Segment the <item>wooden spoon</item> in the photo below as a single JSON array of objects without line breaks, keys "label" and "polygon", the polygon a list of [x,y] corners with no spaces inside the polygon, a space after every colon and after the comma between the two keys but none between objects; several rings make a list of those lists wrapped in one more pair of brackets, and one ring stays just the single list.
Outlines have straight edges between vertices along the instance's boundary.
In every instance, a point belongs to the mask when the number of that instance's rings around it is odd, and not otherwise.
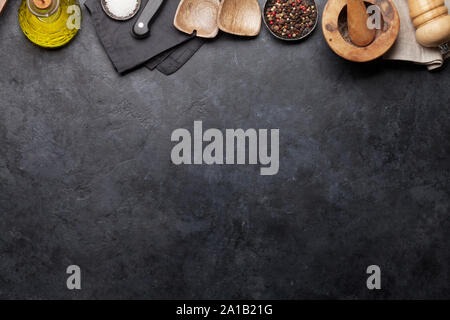
[{"label": "wooden spoon", "polygon": [[195,32],[198,37],[209,38],[213,38],[217,36],[219,30],[217,22],[217,16],[219,8],[219,0],[181,0],[177,9],[174,20],[174,26],[179,30],[188,34],[191,34]]},{"label": "wooden spoon", "polygon": [[237,35],[246,36],[255,36],[259,34],[261,26],[261,11],[257,0],[222,0],[220,4],[218,16],[218,23],[219,29],[225,32]]},{"label": "wooden spoon", "polygon": [[367,22],[369,17],[367,13],[365,4],[364,4],[363,0],[348,0],[347,7],[347,22],[348,26],[349,36],[351,40],[355,45],[363,47],[369,45],[375,38],[376,29],[369,29],[367,26]]},{"label": "wooden spoon", "polygon": [[0,13],[2,12],[7,2],[7,0],[0,0]]}]

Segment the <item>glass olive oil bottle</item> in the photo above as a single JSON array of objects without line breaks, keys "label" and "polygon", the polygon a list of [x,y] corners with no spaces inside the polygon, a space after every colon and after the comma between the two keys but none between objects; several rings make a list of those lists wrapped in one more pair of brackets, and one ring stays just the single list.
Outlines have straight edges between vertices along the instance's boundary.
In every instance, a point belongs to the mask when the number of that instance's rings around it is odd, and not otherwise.
[{"label": "glass olive oil bottle", "polygon": [[55,48],[60,47],[66,44],[74,38],[80,28],[81,20],[81,10],[77,0],[23,0],[19,10],[19,22],[22,29],[27,38],[34,43],[40,46],[48,48]]}]

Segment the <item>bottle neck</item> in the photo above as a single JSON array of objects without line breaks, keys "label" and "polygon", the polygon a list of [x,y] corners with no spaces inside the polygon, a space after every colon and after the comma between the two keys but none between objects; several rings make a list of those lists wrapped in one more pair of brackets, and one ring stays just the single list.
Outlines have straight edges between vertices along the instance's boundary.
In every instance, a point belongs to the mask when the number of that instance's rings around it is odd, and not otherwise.
[{"label": "bottle neck", "polygon": [[44,18],[49,17],[58,12],[58,10],[60,6],[60,0],[26,0],[27,2],[28,9],[29,9],[31,13],[38,17]]}]

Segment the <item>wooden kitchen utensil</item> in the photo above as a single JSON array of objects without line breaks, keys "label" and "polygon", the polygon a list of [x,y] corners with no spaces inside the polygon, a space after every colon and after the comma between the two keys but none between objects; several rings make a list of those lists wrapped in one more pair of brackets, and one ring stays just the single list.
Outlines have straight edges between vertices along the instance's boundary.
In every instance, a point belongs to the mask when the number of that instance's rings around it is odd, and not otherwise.
[{"label": "wooden kitchen utensil", "polygon": [[174,26],[179,30],[188,34],[195,32],[198,37],[207,38],[215,38],[219,30],[217,22],[217,19],[219,7],[219,0],[183,0],[179,3],[174,20]]},{"label": "wooden kitchen utensil", "polygon": [[261,14],[260,7],[257,0],[222,0],[220,4],[218,16],[218,25],[220,30],[229,33],[242,36],[255,36],[259,34],[261,27]]},{"label": "wooden kitchen utensil", "polygon": [[373,60],[381,56],[389,50],[396,40],[399,34],[400,22],[398,13],[393,3],[389,0],[367,0],[365,1],[377,6],[380,10],[382,17],[381,29],[376,32],[374,41],[365,47],[360,47],[353,44],[350,38],[345,32],[348,34],[347,19],[339,19],[346,11],[347,0],[329,0],[324,9],[322,16],[322,29],[325,39],[332,50],[340,56],[348,60],[358,62],[365,62]]},{"label": "wooden kitchen utensil", "polygon": [[367,13],[365,4],[364,4],[363,0],[348,0],[347,7],[347,21],[349,36],[352,42],[353,43],[359,46],[366,46],[370,44],[375,38],[375,29],[369,29],[367,26],[367,22],[369,17]]},{"label": "wooden kitchen utensil", "polygon": [[7,2],[7,0],[0,0],[0,13],[2,12],[5,7],[5,6]]},{"label": "wooden kitchen utensil", "polygon": [[[450,16],[448,13],[448,9],[445,5],[444,0],[408,0],[409,9],[411,18],[416,29],[416,40],[422,45],[426,47],[434,47],[441,46],[441,50],[450,40]],[[448,50],[448,43],[445,49]]]}]

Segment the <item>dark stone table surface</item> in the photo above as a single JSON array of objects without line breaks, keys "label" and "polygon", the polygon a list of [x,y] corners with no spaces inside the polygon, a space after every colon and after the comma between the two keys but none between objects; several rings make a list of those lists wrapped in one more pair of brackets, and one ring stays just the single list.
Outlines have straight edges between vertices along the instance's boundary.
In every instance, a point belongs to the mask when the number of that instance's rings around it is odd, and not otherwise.
[{"label": "dark stone table surface", "polygon": [[[406,63],[382,61],[358,65],[340,59],[327,47],[319,27],[308,40],[291,46],[273,38],[264,27],[259,37],[247,40],[221,34],[217,40],[207,44],[178,72],[170,77],[143,68],[124,76],[117,75],[98,40],[87,12],[83,7],[82,30],[72,44],[60,50],[46,51],[31,44],[23,35],[16,20],[19,1],[10,1],[0,19],[0,298],[148,298],[256,298],[350,298],[450,298],[450,152],[449,69],[429,73],[424,67]],[[194,120],[202,120],[204,128],[280,128],[280,172],[274,176],[259,176],[259,166],[174,166],[170,160],[172,130],[193,127]],[[66,287],[66,267],[73,264],[82,268],[82,291],[69,291]],[[382,271],[382,291],[369,291],[366,287],[366,266],[379,265]],[[326,2],[319,0],[320,10]]]}]

